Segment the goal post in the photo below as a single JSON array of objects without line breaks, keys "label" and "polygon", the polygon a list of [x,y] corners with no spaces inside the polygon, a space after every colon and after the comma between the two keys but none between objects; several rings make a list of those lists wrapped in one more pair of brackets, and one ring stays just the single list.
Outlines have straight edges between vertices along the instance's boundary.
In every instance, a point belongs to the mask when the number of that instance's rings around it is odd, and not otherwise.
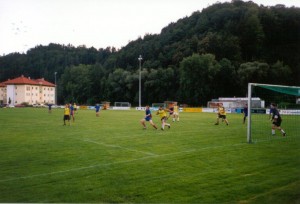
[{"label": "goal post", "polygon": [[[278,139],[282,137],[275,136],[277,137],[271,136],[271,131],[270,110],[269,108],[271,103],[274,103],[278,105],[277,108],[280,114],[283,119],[282,128],[287,128],[287,135],[291,137],[300,137],[300,87],[296,86],[289,86],[268,84],[248,83],[248,110],[247,133],[247,142],[252,143],[254,138],[255,141],[262,140]],[[262,101],[261,104],[253,103],[256,102],[252,99],[259,97]]]}]

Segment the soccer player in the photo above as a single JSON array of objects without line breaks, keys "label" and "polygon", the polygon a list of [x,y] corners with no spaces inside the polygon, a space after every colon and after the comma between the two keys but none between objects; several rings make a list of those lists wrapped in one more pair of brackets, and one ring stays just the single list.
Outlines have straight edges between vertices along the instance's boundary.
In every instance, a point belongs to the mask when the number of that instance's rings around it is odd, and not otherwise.
[{"label": "soccer player", "polygon": [[179,121],[179,113],[178,106],[174,106],[174,122],[176,119],[178,123]]},{"label": "soccer player", "polygon": [[157,127],[154,123],[153,124],[151,111],[148,104],[146,107],[145,114],[145,118],[140,121],[144,128],[145,130],[146,128],[146,121],[149,121],[152,126],[156,129],[157,129]]},{"label": "soccer player", "polygon": [[226,113],[225,108],[224,108],[222,103],[219,103],[218,111],[217,116],[217,120],[215,124],[215,125],[219,125],[219,120],[220,118],[225,121],[226,125],[229,125],[229,123],[227,119],[226,118]]},{"label": "soccer player", "polygon": [[244,116],[243,120],[243,124],[245,124],[246,119],[248,115],[248,106],[246,103],[243,109]]},{"label": "soccer player", "polygon": [[70,111],[69,104],[66,104],[64,110],[64,115],[63,119],[64,123],[64,127],[66,124],[66,119],[68,121],[69,127],[70,125]]},{"label": "soccer player", "polygon": [[174,104],[171,104],[170,108],[169,109],[169,117],[167,118],[171,117],[173,122],[175,122],[175,118],[174,109]]},{"label": "soccer player", "polygon": [[73,106],[74,108],[74,114],[77,113],[77,106],[75,102]]},{"label": "soccer player", "polygon": [[75,122],[74,109],[73,105],[70,103],[69,107],[70,109],[70,117],[72,117],[73,122]]},{"label": "soccer player", "polygon": [[52,111],[52,104],[48,104],[48,113],[51,113]]},{"label": "soccer player", "polygon": [[281,131],[282,135],[282,136],[286,136],[286,134],[284,130],[280,127],[281,125],[282,119],[279,113],[279,111],[278,111],[275,103],[273,103],[271,104],[272,112],[272,134],[274,137],[275,133],[276,128],[277,129]]},{"label": "soccer player", "polygon": [[98,104],[96,104],[95,109],[96,113],[96,117],[99,117],[100,107],[100,105]]},{"label": "soccer player", "polygon": [[158,111],[157,111],[156,115],[159,115],[161,120],[162,125],[161,130],[164,130],[164,127],[167,126],[169,127],[167,128],[170,128],[170,124],[166,123],[167,117],[166,111],[168,110],[164,110],[162,106],[160,106]]}]

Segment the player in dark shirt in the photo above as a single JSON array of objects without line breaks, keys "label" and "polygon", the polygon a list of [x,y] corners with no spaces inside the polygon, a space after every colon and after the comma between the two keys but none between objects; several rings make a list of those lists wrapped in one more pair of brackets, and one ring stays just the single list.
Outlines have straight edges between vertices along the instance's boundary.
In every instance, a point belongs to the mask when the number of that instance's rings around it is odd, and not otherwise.
[{"label": "player in dark shirt", "polygon": [[282,135],[285,136],[286,136],[286,132],[281,128],[281,125],[282,119],[278,110],[276,106],[277,105],[273,103],[271,104],[272,114],[272,135],[275,135],[275,131],[276,129],[281,131]]}]

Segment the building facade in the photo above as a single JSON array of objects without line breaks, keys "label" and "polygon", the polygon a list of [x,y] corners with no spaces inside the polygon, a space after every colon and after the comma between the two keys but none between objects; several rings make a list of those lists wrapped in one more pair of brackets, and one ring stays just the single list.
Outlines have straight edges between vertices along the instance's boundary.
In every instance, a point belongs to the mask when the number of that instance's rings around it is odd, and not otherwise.
[{"label": "building facade", "polygon": [[2,83],[6,87],[0,87],[0,89],[7,93],[3,93],[3,103],[8,104],[12,106],[24,103],[26,103],[30,105],[37,104],[54,104],[55,102],[55,84],[53,84],[47,81],[43,78],[34,80],[26,77],[22,76],[11,80],[10,79]]},{"label": "building facade", "polygon": [[5,104],[8,102],[6,101],[7,99],[6,100],[7,96],[6,98],[7,93],[7,89],[5,84],[1,83],[0,84],[0,104]]}]

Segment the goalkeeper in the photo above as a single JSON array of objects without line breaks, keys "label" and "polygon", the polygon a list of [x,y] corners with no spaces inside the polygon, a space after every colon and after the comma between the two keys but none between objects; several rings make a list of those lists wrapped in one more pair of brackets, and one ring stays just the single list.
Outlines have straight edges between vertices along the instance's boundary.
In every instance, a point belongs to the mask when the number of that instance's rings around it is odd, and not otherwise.
[{"label": "goalkeeper", "polygon": [[284,130],[280,127],[281,125],[282,119],[278,110],[275,103],[273,103],[271,104],[272,114],[272,134],[274,137],[275,133],[276,128],[277,129],[281,131],[282,135],[282,136],[286,136],[286,134]]}]

